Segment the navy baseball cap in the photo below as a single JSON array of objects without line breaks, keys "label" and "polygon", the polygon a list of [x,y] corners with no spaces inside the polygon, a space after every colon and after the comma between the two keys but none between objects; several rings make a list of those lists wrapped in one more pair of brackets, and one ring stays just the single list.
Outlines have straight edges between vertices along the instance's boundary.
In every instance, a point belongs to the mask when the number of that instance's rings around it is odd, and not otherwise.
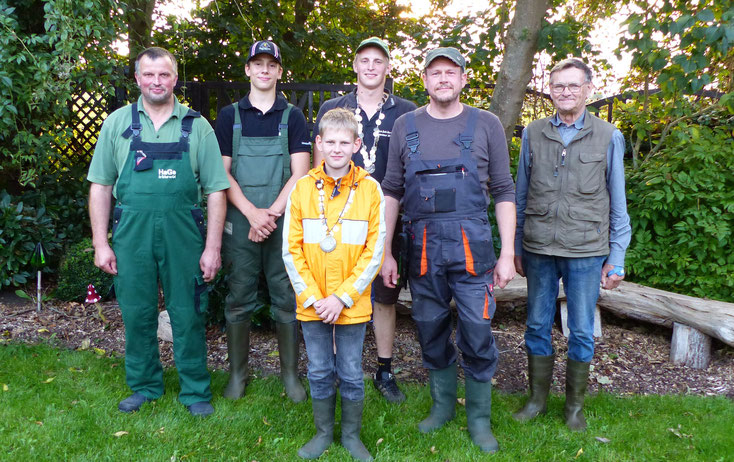
[{"label": "navy baseball cap", "polygon": [[274,57],[277,62],[282,65],[281,57],[281,53],[278,46],[274,43],[270,41],[264,40],[255,42],[249,49],[248,57],[247,58],[247,62],[257,55],[262,54],[267,54]]}]

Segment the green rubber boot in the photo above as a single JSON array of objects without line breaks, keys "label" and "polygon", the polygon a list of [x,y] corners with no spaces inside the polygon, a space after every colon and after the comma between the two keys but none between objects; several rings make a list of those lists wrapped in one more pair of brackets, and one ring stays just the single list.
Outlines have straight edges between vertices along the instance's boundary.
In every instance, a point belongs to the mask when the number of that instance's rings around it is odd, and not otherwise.
[{"label": "green rubber boot", "polygon": [[281,372],[281,379],[285,388],[286,393],[291,400],[296,403],[306,400],[307,396],[298,376],[298,330],[296,322],[290,323],[276,323],[276,332],[278,343]]},{"label": "green rubber boot", "polygon": [[513,415],[514,420],[525,421],[530,420],[541,414],[547,413],[547,400],[551,383],[555,356],[538,356],[528,354],[528,364],[530,397],[523,407]]},{"label": "green rubber boot", "polygon": [[298,450],[298,454],[301,458],[308,459],[315,459],[321,456],[332,443],[335,418],[335,409],[336,393],[328,398],[324,399],[312,399],[312,405],[314,422],[316,429],[316,435]]},{"label": "green rubber boot", "polygon": [[347,449],[353,458],[362,461],[370,461],[374,460],[373,458],[362,442],[360,436],[364,400],[352,401],[342,397],[341,402],[341,443],[343,447]]},{"label": "green rubber boot", "polygon": [[433,402],[429,416],[418,424],[419,430],[423,433],[428,433],[440,428],[446,423],[455,417],[455,409],[457,398],[457,365],[454,363],[445,369],[429,370],[430,392]]},{"label": "green rubber boot", "polygon": [[465,406],[466,407],[467,425],[473,443],[479,447],[484,453],[493,453],[499,450],[498,443],[491,430],[491,390],[492,386],[491,382],[479,382],[467,376],[465,379],[466,399]]},{"label": "green rubber boot", "polygon": [[590,366],[590,362],[579,362],[569,358],[567,362],[566,379],[566,400],[564,410],[566,425],[573,431],[586,431],[587,425],[583,412],[584,397],[587,387]]},{"label": "green rubber boot", "polygon": [[230,366],[230,374],[228,383],[223,393],[223,397],[234,400],[244,397],[248,373],[249,338],[251,323],[249,320],[237,323],[227,323],[226,332],[227,338],[228,354]]}]

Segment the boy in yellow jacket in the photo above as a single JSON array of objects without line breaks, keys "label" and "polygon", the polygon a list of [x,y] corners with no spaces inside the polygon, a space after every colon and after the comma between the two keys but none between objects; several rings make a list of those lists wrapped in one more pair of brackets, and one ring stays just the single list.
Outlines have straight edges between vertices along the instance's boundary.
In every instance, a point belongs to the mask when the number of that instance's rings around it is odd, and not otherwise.
[{"label": "boy in yellow jacket", "polygon": [[319,457],[333,442],[334,417],[337,377],[340,384],[342,413],[341,428],[341,443],[355,459],[373,460],[360,439],[361,422],[364,399],[364,383],[362,367],[362,352],[366,324],[371,317],[370,287],[382,263],[385,239],[384,198],[379,184],[363,169],[354,165],[351,159],[361,146],[357,122],[352,112],[339,107],[326,113],[321,119],[316,143],[325,160],[296,183],[286,206],[284,225],[288,237],[283,241],[283,259],[297,298],[297,318],[301,323],[309,361],[308,372],[316,435],[298,451],[299,456],[310,459]]}]

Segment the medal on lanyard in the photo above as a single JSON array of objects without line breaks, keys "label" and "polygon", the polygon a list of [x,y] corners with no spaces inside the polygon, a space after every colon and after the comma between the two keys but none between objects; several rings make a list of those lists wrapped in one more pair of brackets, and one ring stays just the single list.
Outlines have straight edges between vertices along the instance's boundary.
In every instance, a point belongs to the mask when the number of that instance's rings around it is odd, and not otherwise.
[{"label": "medal on lanyard", "polygon": [[325,214],[325,196],[323,179],[316,180],[316,187],[319,192],[320,212],[320,217],[325,235],[325,237],[320,241],[319,246],[324,253],[329,253],[335,250],[337,243],[333,233],[339,230],[339,226],[343,221],[343,216],[349,208],[353,200],[354,192],[357,186],[356,181],[352,186],[348,197],[344,207],[339,215],[335,224],[330,229],[328,226]]}]

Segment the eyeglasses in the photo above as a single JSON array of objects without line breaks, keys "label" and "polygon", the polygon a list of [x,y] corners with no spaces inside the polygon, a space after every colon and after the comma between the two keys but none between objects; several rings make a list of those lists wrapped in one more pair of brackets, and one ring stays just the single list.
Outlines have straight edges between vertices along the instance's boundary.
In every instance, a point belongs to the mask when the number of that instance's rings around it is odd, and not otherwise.
[{"label": "eyeglasses", "polygon": [[582,90],[583,85],[588,82],[584,82],[580,84],[573,83],[571,84],[551,84],[550,87],[551,91],[556,94],[561,94],[566,88],[573,94],[577,94]]}]

